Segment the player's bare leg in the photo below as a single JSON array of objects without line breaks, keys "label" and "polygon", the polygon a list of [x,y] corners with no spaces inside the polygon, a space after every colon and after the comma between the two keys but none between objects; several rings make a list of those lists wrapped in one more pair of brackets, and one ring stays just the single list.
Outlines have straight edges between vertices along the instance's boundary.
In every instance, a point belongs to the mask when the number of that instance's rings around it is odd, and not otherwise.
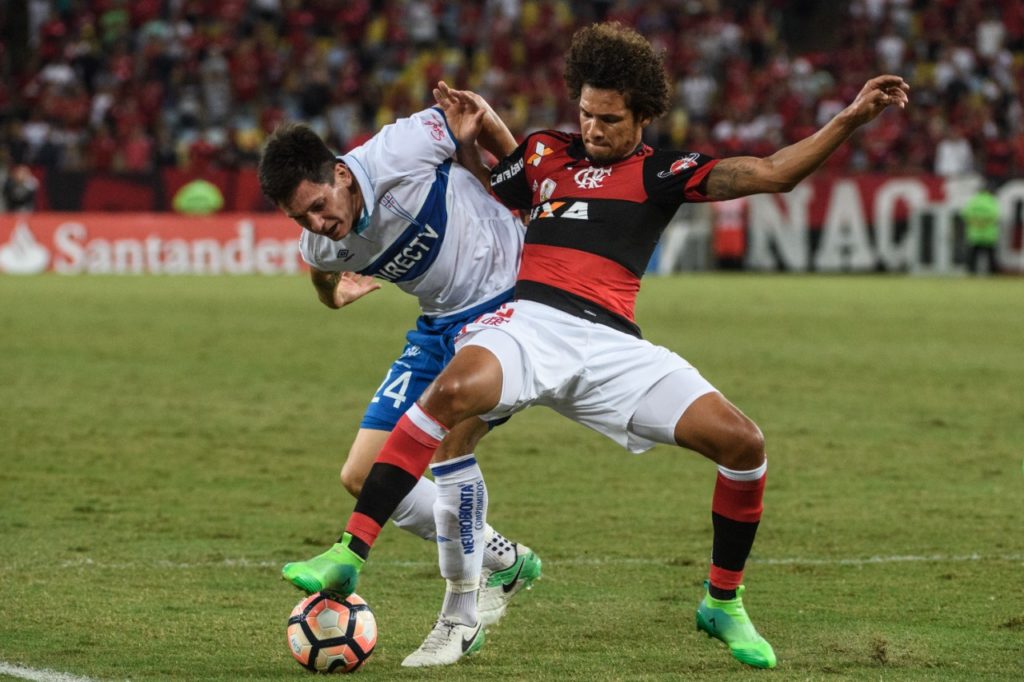
[{"label": "player's bare leg", "polygon": [[[484,554],[477,595],[474,591],[476,608],[480,621],[485,629],[497,623],[503,616],[511,599],[525,589],[530,589],[541,573],[541,559],[528,547],[505,537],[489,524],[484,524]],[[392,521],[401,528],[432,542],[436,540],[434,503],[437,498],[437,488],[434,481],[424,476],[400,504],[392,516]],[[340,475],[342,484],[350,494],[357,498],[368,472],[390,432],[365,428],[358,431]],[[445,461],[457,456],[474,452],[479,441],[489,430],[487,424],[476,418],[465,420],[466,428],[459,426],[447,435],[435,455],[435,460]],[[466,619],[471,620],[476,617],[466,613]]]},{"label": "player's bare leg", "polygon": [[[431,541],[436,539],[434,508],[437,492],[436,484],[428,478],[421,478],[407,496],[401,500],[392,516],[398,526],[418,536]],[[341,472],[342,485],[357,498],[368,472],[390,432],[371,429],[360,429]],[[486,424],[474,417],[455,427],[445,439],[437,452],[441,459],[447,459],[462,453],[471,453],[488,429]],[[504,555],[508,541],[488,525],[484,525],[485,551],[484,566],[487,573],[507,568],[510,563]],[[309,575],[313,567],[307,562],[295,562],[284,576],[306,592],[325,584],[325,576]],[[315,572],[322,573],[329,572],[337,557],[336,548],[331,548],[317,564],[321,567]],[[492,617],[485,626],[497,619]],[[297,584],[296,579],[306,586]]]},{"label": "player's bare leg", "polygon": [[[448,584],[440,616],[422,645],[402,662],[405,667],[449,665],[478,650],[483,643],[484,629],[501,617],[510,598],[524,587],[528,587],[540,574],[540,560],[530,549],[507,540],[497,533],[485,534],[486,490],[475,458],[441,447],[431,467],[439,492],[435,509],[441,570]],[[500,367],[491,353],[475,347],[462,350],[451,365],[452,373],[444,373],[421,395],[420,406],[424,414],[443,424],[467,412],[481,414],[497,404],[497,395],[492,389],[495,381],[500,392]],[[486,557],[494,568],[482,571],[482,562]],[[454,429],[444,440],[451,439]]]},{"label": "player's bare leg", "polygon": [[700,453],[719,464],[712,506],[712,516],[714,531],[712,562],[706,586],[707,591],[697,610],[696,617],[697,628],[726,643],[734,657],[744,663],[758,668],[773,668],[776,664],[776,656],[770,644],[757,632],[745,610],[742,599],[744,587],[741,583],[746,560],[751,550],[761,514],[767,464],[762,433],[756,425],[719,393],[709,393],[697,399],[684,413],[676,425],[675,435],[677,443]]},{"label": "player's bare leg", "polygon": [[[457,464],[453,489],[456,498],[453,505],[450,494],[438,513],[438,518],[458,522],[458,513],[463,508],[458,497],[464,485],[477,488],[473,482],[461,480],[466,476],[476,477],[478,470],[471,455],[460,454],[471,450],[487,428],[476,416],[496,405],[501,386],[500,365],[488,351],[472,347],[460,353],[421,397],[421,403],[428,402],[441,416],[430,415],[418,404],[409,410],[387,442],[397,439],[398,444],[390,450],[385,447],[364,483],[369,486],[375,472],[373,503],[361,507],[361,497],[348,527],[360,536],[353,549],[353,533],[346,532],[334,547],[312,560],[290,564],[283,571],[285,578],[306,591],[329,589],[344,593],[353,590],[369,545],[379,532],[379,523],[396,508],[395,495],[423,470],[415,463],[434,456],[440,466]],[[493,531],[484,536],[485,524],[476,529],[475,523],[469,541],[475,551],[469,562],[460,557],[448,562],[449,589],[441,617],[446,623],[479,626],[482,620],[477,612],[476,593],[483,581],[486,592],[501,590],[502,596],[496,600],[484,600],[490,622],[501,616],[509,598],[540,576],[540,560],[527,547],[511,543]],[[447,655],[428,662],[408,663],[418,665],[448,664]],[[489,560],[495,567],[482,575],[480,560]],[[453,632],[462,635],[458,628],[445,628],[448,637]],[[449,432],[444,425],[453,421],[457,426]],[[445,472],[437,477],[442,490]],[[485,507],[480,507],[479,519],[484,520]],[[460,643],[459,658],[466,650]],[[443,555],[446,543],[439,543]],[[481,545],[485,548],[481,556],[478,552]]]},{"label": "player's bare leg", "polygon": [[[432,542],[436,540],[435,525],[433,515],[433,505],[437,495],[435,483],[427,478],[421,478],[410,492],[399,504],[391,518],[395,525],[419,537]],[[391,431],[361,428],[357,433],[340,473],[341,484],[353,497],[358,498],[364,481],[380,450]]]}]

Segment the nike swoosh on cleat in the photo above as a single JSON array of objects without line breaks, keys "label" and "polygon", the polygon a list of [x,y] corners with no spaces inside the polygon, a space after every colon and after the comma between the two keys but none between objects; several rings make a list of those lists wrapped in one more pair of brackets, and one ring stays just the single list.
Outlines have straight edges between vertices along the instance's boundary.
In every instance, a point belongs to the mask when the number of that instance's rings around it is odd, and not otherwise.
[{"label": "nike swoosh on cleat", "polygon": [[505,594],[511,591],[519,580],[519,577],[523,568],[525,564],[525,559],[521,559],[516,573],[510,581],[502,584],[502,589]]},{"label": "nike swoosh on cleat", "polygon": [[462,652],[465,653],[473,644],[477,638],[481,626],[479,622],[472,635],[469,639],[462,638],[461,642]]}]

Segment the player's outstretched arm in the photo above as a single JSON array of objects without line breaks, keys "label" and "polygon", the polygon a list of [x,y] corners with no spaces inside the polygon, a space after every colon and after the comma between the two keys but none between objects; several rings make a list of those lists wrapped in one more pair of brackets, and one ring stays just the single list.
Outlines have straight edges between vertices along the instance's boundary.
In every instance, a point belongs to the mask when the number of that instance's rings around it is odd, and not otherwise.
[{"label": "player's outstretched arm", "polygon": [[871,121],[889,106],[897,106],[902,109],[909,103],[909,86],[900,76],[882,75],[868,81],[853,102],[813,135],[788,146],[765,158],[744,156],[721,159],[707,176],[707,195],[712,200],[724,200],[752,194],[787,192],[821,165],[831,153],[861,126]]},{"label": "player's outstretched arm", "polygon": [[444,112],[447,123],[455,138],[461,146],[472,146],[476,141],[481,133],[484,119],[487,114],[487,110],[479,104],[481,100],[466,96],[463,92],[449,89],[442,80],[432,92],[437,103]]},{"label": "player's outstretched arm", "polygon": [[[514,151],[517,146],[515,138],[504,122],[482,96],[470,90],[453,90],[443,81],[439,81],[433,92],[436,101],[448,115],[448,108],[457,106],[474,110],[482,111],[481,126],[474,139],[486,150],[499,160]],[[459,137],[460,143],[464,141]]]},{"label": "player's outstretched arm", "polygon": [[372,292],[381,288],[381,284],[372,277],[351,272],[338,272],[322,271],[315,268],[310,268],[311,279],[320,301],[330,308],[339,309]]},{"label": "player's outstretched arm", "polygon": [[[459,163],[472,173],[485,188],[490,188],[490,171],[483,162],[477,144],[482,137],[492,141],[496,130],[494,123],[484,123],[492,117],[499,122],[500,128],[511,136],[508,130],[483,99],[474,93],[450,89],[442,80],[433,91],[436,100],[443,110],[454,135],[459,142],[456,158]],[[483,132],[485,128],[489,128],[488,134]]]},{"label": "player's outstretched arm", "polygon": [[476,144],[470,145],[461,145],[456,154],[456,161],[471,172],[476,179],[485,189],[490,190],[490,170],[482,160],[480,150]]}]

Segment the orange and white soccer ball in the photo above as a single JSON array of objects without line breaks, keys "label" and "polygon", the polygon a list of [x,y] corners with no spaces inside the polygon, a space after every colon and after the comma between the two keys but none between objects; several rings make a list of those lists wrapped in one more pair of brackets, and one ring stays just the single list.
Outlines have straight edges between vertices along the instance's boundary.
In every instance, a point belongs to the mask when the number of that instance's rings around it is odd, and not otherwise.
[{"label": "orange and white soccer ball", "polygon": [[288,620],[287,639],[292,656],[304,667],[311,671],[327,673],[356,671],[372,655],[377,639],[377,628],[374,614],[366,602],[356,594],[343,598],[330,593],[319,592],[306,597],[293,610]]}]

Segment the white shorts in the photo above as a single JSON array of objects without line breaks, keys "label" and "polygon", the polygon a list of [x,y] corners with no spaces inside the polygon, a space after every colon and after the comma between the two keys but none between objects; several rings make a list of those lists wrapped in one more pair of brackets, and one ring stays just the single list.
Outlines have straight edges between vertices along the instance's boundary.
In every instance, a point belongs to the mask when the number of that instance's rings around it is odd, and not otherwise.
[{"label": "white shorts", "polygon": [[[699,397],[717,390],[683,358],[663,347],[533,301],[514,301],[468,325],[456,340],[456,349],[469,345],[481,346],[495,355],[502,366],[503,382],[500,401],[495,409],[480,418],[491,420],[506,417],[531,405],[545,405],[569,418],[606,436],[633,452],[643,452],[658,442],[673,444],[672,428],[689,405]],[[652,440],[630,430],[630,422],[649,390],[668,374],[673,374],[671,395],[678,408],[671,410],[663,429],[657,430],[645,429],[645,435],[664,434],[662,438]]]}]

